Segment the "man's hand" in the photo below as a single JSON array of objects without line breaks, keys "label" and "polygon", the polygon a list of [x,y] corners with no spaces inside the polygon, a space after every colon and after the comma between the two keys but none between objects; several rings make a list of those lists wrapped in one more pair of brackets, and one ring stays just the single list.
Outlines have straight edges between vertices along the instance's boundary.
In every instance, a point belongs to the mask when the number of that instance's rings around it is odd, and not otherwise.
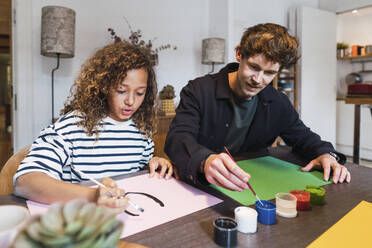
[{"label": "man's hand", "polygon": [[313,168],[317,166],[322,166],[324,171],[324,181],[328,181],[330,174],[332,168],[333,171],[333,176],[332,180],[335,184],[339,183],[343,183],[345,180],[348,184],[351,180],[351,176],[350,173],[347,169],[347,168],[339,164],[334,157],[329,154],[324,154],[311,161],[306,166],[301,169],[303,171],[309,171]]},{"label": "man's hand", "polygon": [[205,162],[204,166],[204,170],[205,176],[208,182],[228,189],[236,191],[241,191],[249,189],[247,183],[249,181],[250,175],[244,171],[225,153],[221,153],[219,154],[213,154],[208,157]]},{"label": "man's hand", "polygon": [[168,179],[172,176],[173,172],[173,167],[171,163],[166,159],[158,157],[154,157],[150,159],[149,164],[149,177],[153,177],[154,176],[157,169],[160,168],[161,168],[159,175],[159,178],[163,178]]}]

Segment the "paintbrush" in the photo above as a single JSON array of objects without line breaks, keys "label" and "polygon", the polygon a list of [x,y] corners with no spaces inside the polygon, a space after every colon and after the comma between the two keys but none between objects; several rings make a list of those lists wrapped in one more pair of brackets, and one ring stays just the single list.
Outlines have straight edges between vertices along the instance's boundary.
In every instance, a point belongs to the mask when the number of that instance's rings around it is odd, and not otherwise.
[{"label": "paintbrush", "polygon": [[[106,186],[93,178],[84,173],[79,169],[74,166],[72,166],[75,171],[77,171],[80,175],[85,177],[97,185],[103,187],[103,188],[107,188]],[[128,200],[128,203],[133,207],[139,211],[142,212],[144,212],[144,210],[143,208],[139,206],[135,203],[130,200]],[[108,192],[110,195],[110,197],[114,197],[112,193],[113,192],[108,191]]]},{"label": "paintbrush", "polygon": [[[264,205],[256,193],[253,189],[249,182],[247,182],[247,184],[250,189],[256,198],[260,203],[263,207],[264,208],[265,206]],[[225,145],[224,148],[226,152],[234,162],[235,162],[234,158],[233,158],[228,149]]]}]

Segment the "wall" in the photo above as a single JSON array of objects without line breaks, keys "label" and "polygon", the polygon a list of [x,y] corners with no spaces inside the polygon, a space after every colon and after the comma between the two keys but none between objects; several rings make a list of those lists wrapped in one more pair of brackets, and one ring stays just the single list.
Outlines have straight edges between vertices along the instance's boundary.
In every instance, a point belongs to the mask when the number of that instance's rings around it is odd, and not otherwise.
[{"label": "wall", "polygon": [[129,37],[129,29],[123,17],[127,18],[134,30],[141,29],[144,40],[156,38],[154,46],[170,43],[177,46],[178,50],[165,50],[159,53],[159,64],[156,68],[159,89],[168,84],[174,84],[177,96],[182,87],[191,79],[204,74],[210,69],[208,65],[201,65],[201,39],[208,37],[208,0],[191,0],[187,1],[177,0],[160,0],[156,1],[142,0],[133,1],[127,0],[108,0],[104,1],[94,0],[36,0],[28,1],[14,0],[17,11],[17,23],[15,27],[15,86],[15,92],[18,96],[18,108],[15,121],[17,133],[15,138],[15,151],[28,144],[39,134],[40,130],[51,122],[51,70],[56,66],[56,59],[42,56],[40,54],[40,39],[41,7],[49,5],[59,5],[74,9],[76,13],[76,26],[75,57],[70,59],[61,59],[60,68],[55,73],[55,114],[59,113],[67,96],[81,64],[98,48],[112,41],[106,28],[112,27],[121,37]]},{"label": "wall", "polygon": [[337,13],[351,10],[363,7],[372,5],[372,0],[319,0],[319,8],[322,9],[335,12]]},{"label": "wall", "polygon": [[318,6],[318,0],[282,0],[278,1],[268,0],[255,1],[251,0],[231,0],[232,4],[232,25],[232,40],[229,45],[228,52],[229,50],[228,59],[230,61],[235,61],[235,55],[234,48],[239,44],[241,36],[245,29],[250,26],[260,23],[272,22],[288,27],[288,10],[293,7],[301,5],[317,8]]},{"label": "wall", "polygon": [[[372,44],[372,34],[370,31],[370,25],[372,21],[372,7],[359,10],[358,14],[346,13],[337,15],[337,42],[345,42],[351,45],[356,44],[365,45]],[[354,109],[354,105],[344,103],[344,101],[338,101],[337,106],[337,146],[339,150],[351,156],[353,152]],[[360,157],[367,159],[372,160],[372,134],[371,130],[372,124],[372,116],[369,108],[365,106],[361,107],[360,151]],[[348,60],[338,61],[338,80],[338,92],[341,96],[346,94],[347,88],[345,80],[346,75],[352,72],[359,72],[362,68],[361,63],[352,63]],[[362,74],[364,81],[372,81],[372,73],[364,73]],[[372,62],[367,62],[365,65],[365,70],[372,70]]]}]

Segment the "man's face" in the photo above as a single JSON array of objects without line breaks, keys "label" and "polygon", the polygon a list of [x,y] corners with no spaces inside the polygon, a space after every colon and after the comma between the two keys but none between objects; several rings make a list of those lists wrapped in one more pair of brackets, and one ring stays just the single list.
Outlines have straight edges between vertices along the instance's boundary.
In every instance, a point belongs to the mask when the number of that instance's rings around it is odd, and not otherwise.
[{"label": "man's face", "polygon": [[268,85],[272,81],[279,71],[280,65],[278,62],[274,62],[267,60],[263,54],[258,54],[248,58],[242,58],[237,50],[236,57],[238,62],[240,62],[239,67],[237,73],[237,79],[235,84],[232,88],[236,95],[244,99],[250,99],[256,95]]}]

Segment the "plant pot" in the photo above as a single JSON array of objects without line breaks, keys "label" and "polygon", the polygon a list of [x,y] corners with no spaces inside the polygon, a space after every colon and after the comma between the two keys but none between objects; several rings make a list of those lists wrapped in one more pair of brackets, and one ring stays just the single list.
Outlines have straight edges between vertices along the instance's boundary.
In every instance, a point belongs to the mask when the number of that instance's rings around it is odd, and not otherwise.
[{"label": "plant pot", "polygon": [[171,115],[175,114],[175,110],[174,101],[173,99],[165,99],[161,100],[161,110],[164,111],[165,115]]},{"label": "plant pot", "polygon": [[337,49],[337,57],[340,58],[344,57],[345,55],[345,50],[343,49]]}]

